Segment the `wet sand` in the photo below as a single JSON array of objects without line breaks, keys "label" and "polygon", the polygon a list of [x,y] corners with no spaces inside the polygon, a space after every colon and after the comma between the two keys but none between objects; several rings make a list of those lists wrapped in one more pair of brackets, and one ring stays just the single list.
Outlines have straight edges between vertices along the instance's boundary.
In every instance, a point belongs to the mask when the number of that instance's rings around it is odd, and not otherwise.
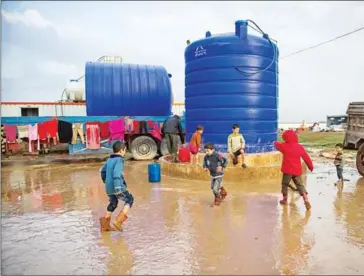
[{"label": "wet sand", "polygon": [[208,182],[189,181],[164,177],[161,184],[148,184],[146,172],[147,163],[130,163],[126,166],[126,177],[129,188],[135,198],[135,204],[130,212],[129,220],[125,223],[124,232],[100,233],[98,218],[104,214],[108,202],[99,175],[100,163],[90,164],[62,164],[23,166],[19,165],[2,168],[2,271],[3,275],[16,274],[84,274],[93,275],[107,274],[111,275],[124,274],[251,274],[334,274],[359,275],[364,273],[364,181],[353,168],[345,168],[344,177],[350,180],[341,187],[335,187],[336,175],[334,167],[317,164],[315,173],[307,175],[306,179],[309,196],[313,208],[310,212],[306,212],[302,201],[297,194],[290,194],[291,205],[279,206],[280,181],[255,184],[239,182],[224,183],[228,196],[220,207],[209,207],[213,199]]}]

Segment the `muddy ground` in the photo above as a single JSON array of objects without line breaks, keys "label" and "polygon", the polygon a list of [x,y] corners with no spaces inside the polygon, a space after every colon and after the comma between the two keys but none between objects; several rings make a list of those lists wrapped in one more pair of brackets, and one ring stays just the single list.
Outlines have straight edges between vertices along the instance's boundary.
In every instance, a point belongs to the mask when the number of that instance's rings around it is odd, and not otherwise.
[{"label": "muddy ground", "polygon": [[291,204],[283,207],[279,205],[280,182],[276,181],[253,185],[239,181],[224,184],[229,196],[220,207],[210,208],[213,198],[208,182],[189,181],[163,177],[161,184],[149,184],[146,176],[147,162],[129,162],[126,168],[126,176],[129,188],[136,200],[122,233],[100,233],[98,218],[104,214],[107,204],[107,200],[99,174],[101,163],[81,164],[15,165],[3,167],[1,176],[2,186],[2,271],[3,275],[16,274],[93,274],[170,274],[283,274],[290,275],[304,274],[359,275],[364,273],[364,179],[360,177],[354,168],[347,166],[343,172],[348,181],[342,186],[333,186],[336,179],[335,168],[329,164],[316,163],[316,170],[305,178],[313,210],[306,212],[302,201],[297,194],[290,194]]}]

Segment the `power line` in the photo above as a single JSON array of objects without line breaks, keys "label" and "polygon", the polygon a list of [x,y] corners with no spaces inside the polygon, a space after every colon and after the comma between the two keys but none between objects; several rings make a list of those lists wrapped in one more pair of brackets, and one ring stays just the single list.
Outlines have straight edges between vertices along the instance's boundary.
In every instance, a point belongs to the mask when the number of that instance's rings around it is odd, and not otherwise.
[{"label": "power line", "polygon": [[350,35],[360,31],[363,30],[364,30],[364,26],[362,27],[357,29],[339,36],[329,40],[309,47],[292,53],[283,57],[279,58],[281,59],[285,59],[284,58],[290,57],[297,54],[320,46],[336,40]]}]

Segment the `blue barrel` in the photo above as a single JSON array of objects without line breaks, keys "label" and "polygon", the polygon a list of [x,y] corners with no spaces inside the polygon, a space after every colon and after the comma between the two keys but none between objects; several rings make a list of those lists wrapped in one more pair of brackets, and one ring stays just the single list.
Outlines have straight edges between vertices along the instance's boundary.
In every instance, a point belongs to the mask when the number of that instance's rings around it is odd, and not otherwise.
[{"label": "blue barrel", "polygon": [[148,165],[148,174],[149,182],[154,183],[162,182],[161,181],[161,169],[160,164],[155,162]]},{"label": "blue barrel", "polygon": [[240,127],[240,131],[245,137],[248,153],[274,151],[272,142],[277,139],[278,121],[278,50],[276,45],[265,35],[261,37],[248,34],[248,21],[235,21],[235,33],[214,36],[208,31],[205,38],[194,42],[187,46],[185,53],[185,99],[187,140],[191,137],[198,125],[204,125],[204,142],[213,142],[219,151],[227,151],[227,137],[232,131],[232,125],[237,123]]},{"label": "blue barrel", "polygon": [[116,63],[88,62],[85,69],[85,88],[87,116],[170,116],[172,113],[172,99],[173,101],[170,79],[171,75],[167,73],[166,69],[161,66],[130,64]]}]

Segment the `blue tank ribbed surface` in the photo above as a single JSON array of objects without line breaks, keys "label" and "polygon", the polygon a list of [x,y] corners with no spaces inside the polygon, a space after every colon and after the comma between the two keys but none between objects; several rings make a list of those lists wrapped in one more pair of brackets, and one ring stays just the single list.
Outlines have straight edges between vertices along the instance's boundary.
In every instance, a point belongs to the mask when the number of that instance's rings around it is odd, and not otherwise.
[{"label": "blue tank ribbed surface", "polygon": [[172,99],[171,83],[167,72],[165,68],[161,66],[115,63],[87,62],[85,72],[85,81],[87,112],[87,116],[167,116],[171,115]]},{"label": "blue tank ribbed surface", "polygon": [[278,121],[278,50],[275,44],[266,38],[251,35],[247,34],[247,25],[242,21],[237,21],[235,33],[213,36],[208,32],[205,38],[192,43],[185,49],[185,98],[187,138],[189,139],[198,125],[203,125],[205,129],[203,136],[204,143],[211,142],[221,151],[227,151],[227,137],[232,131],[232,124],[239,124],[240,132],[244,135],[249,153],[273,151],[272,142],[277,139]]}]

